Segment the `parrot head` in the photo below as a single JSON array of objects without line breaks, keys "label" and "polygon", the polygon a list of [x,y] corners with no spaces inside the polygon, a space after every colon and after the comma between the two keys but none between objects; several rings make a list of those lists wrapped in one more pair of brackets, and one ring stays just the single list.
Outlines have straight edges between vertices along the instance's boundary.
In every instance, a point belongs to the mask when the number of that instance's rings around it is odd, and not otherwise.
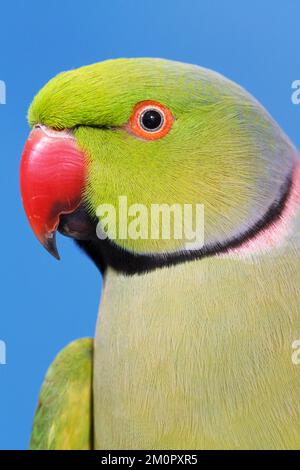
[{"label": "parrot head", "polygon": [[[62,73],[50,80],[34,99],[29,111],[29,120],[32,130],[25,146],[21,163],[21,189],[24,208],[32,228],[38,239],[54,256],[58,257],[55,236],[56,230],[75,239],[103,271],[107,264],[131,272],[203,255],[217,253],[242,242],[278,213],[287,195],[297,152],[289,140],[260,104],[240,87],[217,73],[197,66],[159,59],[119,59],[99,63]],[[107,226],[107,238],[102,240],[97,236],[96,227],[99,222],[98,207],[106,203],[118,209],[120,196],[126,196],[128,208],[137,204],[147,208],[154,204],[204,205],[204,246],[188,249],[185,239],[122,236],[118,230],[113,235]],[[117,216],[118,229],[122,229],[123,221]]]}]

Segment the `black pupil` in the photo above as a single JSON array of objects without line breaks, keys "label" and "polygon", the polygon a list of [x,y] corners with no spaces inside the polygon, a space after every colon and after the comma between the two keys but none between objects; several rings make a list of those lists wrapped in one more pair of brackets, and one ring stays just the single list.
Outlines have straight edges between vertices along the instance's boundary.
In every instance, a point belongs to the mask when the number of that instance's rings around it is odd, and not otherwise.
[{"label": "black pupil", "polygon": [[146,130],[151,131],[155,131],[159,129],[162,125],[163,121],[163,118],[160,112],[154,109],[149,109],[143,113],[141,117],[141,121],[142,127]]}]

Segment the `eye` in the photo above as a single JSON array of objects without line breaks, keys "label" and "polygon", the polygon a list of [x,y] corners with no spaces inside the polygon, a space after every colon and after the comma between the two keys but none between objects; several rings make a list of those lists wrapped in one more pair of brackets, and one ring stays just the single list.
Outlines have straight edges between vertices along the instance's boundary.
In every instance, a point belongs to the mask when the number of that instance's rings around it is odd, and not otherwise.
[{"label": "eye", "polygon": [[165,106],[155,101],[144,101],[137,104],[134,109],[129,122],[129,130],[139,137],[150,140],[155,140],[164,137],[170,130],[174,121],[171,111]]},{"label": "eye", "polygon": [[163,113],[159,110],[154,108],[149,108],[151,109],[147,109],[141,114],[140,119],[140,124],[145,131],[154,132],[158,131],[163,126],[164,122],[164,117]]}]

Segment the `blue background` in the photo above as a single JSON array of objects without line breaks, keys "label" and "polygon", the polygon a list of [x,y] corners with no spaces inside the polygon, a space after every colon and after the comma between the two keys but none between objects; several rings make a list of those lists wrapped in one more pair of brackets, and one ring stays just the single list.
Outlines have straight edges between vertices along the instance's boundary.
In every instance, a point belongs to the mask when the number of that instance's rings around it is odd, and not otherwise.
[{"label": "blue background", "polygon": [[7,345],[7,365],[0,367],[0,449],[21,449],[27,447],[34,410],[45,371],[57,352],[73,339],[93,334],[99,300],[101,281],[98,272],[70,240],[59,237],[58,243],[62,261],[58,262],[49,256],[38,243],[31,232],[22,209],[19,191],[19,160],[27,134],[26,111],[34,94],[56,73],[82,65],[116,57],[155,56],[195,63],[217,70],[245,87],[261,101],[299,147],[300,141],[300,106],[291,104],[291,83],[300,77],[299,33],[300,3],[296,0],[287,0],[280,2],[255,0],[149,1],[60,1],[20,0],[0,3],[0,80],[5,80],[7,87],[7,104],[0,107],[0,178],[1,236],[0,337]]}]

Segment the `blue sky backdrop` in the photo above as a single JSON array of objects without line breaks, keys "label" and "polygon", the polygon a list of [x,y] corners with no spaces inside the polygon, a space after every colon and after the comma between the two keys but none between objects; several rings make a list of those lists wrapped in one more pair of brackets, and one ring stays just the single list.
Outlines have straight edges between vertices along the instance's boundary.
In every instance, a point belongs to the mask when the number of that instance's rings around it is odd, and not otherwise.
[{"label": "blue sky backdrop", "polygon": [[58,242],[62,261],[58,262],[42,249],[31,232],[23,211],[19,191],[19,163],[23,145],[28,134],[26,112],[33,96],[50,78],[61,71],[109,58],[146,56],[161,57],[199,64],[217,70],[245,87],[261,101],[297,145],[300,146],[300,105],[296,106],[291,103],[291,83],[300,77],[299,33],[300,1],[286,0],[281,2],[254,0],[249,1],[231,0],[184,0],[144,1],[114,0],[107,2],[94,0],[74,1],[66,0],[43,2],[35,0],[13,0],[0,3],[0,79],[7,83],[7,105],[0,105],[0,175],[1,239],[0,338],[7,344],[7,365],[0,365],[0,449],[22,449],[28,446],[31,424],[40,386],[47,368],[59,350],[74,338],[93,335],[101,286],[100,276],[92,264],[75,246],[71,241],[60,236]]}]

